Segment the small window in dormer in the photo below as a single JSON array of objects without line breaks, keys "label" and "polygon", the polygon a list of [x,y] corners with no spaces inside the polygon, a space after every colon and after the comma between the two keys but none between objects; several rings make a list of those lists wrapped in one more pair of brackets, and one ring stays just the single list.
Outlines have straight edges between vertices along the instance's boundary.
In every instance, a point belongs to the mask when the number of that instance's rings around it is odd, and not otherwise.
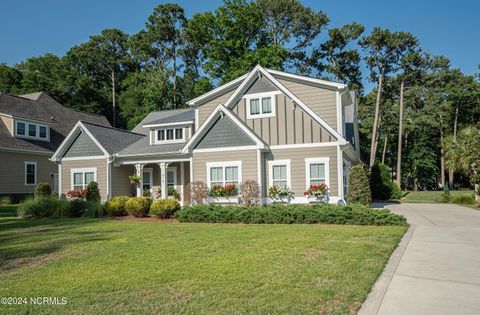
[{"label": "small window in dormer", "polygon": [[176,129],[175,130],[175,138],[178,139],[183,139],[183,130],[182,128],[178,128]]},{"label": "small window in dormer", "polygon": [[157,136],[156,143],[161,143],[166,142],[164,143],[179,142],[184,142],[183,133],[183,128],[167,128],[163,129],[158,129],[157,132]]},{"label": "small window in dormer", "polygon": [[45,141],[49,141],[49,126],[43,124],[19,120],[15,120],[15,136],[21,138],[27,138]]},{"label": "small window in dormer", "polygon": [[47,128],[44,126],[39,126],[39,137],[45,139],[47,138]]},{"label": "small window in dormer", "polygon": [[37,137],[37,126],[33,124],[29,124],[28,127],[28,136],[31,137]]},{"label": "small window in dormer", "polygon": [[25,134],[25,123],[21,122],[17,122],[16,127],[17,135],[19,135],[24,136]]},{"label": "small window in dormer", "polygon": [[245,96],[247,103],[247,119],[261,118],[270,117],[275,117],[275,106],[276,92],[267,92],[269,93],[251,94]]}]

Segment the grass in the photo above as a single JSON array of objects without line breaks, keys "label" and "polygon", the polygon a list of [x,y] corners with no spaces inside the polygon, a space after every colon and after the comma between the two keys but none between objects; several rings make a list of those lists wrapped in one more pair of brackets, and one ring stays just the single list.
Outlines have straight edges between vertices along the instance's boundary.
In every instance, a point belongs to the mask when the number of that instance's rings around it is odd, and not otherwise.
[{"label": "grass", "polygon": [[14,217],[15,206],[0,207],[0,296],[31,297],[67,297],[68,305],[0,305],[0,313],[73,314],[174,313],[199,314],[253,313],[276,314],[280,313],[301,314],[355,314],[407,228],[402,226],[270,225],[189,224],[181,223],[124,221],[111,219],[59,219],[25,220]]},{"label": "grass", "polygon": [[[438,200],[443,191],[411,191],[406,193],[406,195],[399,200],[403,203],[438,203]],[[450,193],[452,197],[464,195],[471,195],[475,192],[472,190],[451,190]]]}]

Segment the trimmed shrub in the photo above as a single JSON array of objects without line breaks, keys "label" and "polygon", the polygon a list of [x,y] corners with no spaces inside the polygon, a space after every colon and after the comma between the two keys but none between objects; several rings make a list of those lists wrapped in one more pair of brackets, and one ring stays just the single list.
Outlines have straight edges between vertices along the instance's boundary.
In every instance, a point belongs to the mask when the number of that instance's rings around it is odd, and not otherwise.
[{"label": "trimmed shrub", "polygon": [[404,195],[399,187],[396,182],[392,181],[391,184],[391,194],[390,199],[401,199]]},{"label": "trimmed shrub", "polygon": [[165,199],[161,200],[155,200],[151,205],[150,210],[150,214],[158,217],[163,219],[170,218],[176,213],[176,211],[180,209],[180,205],[178,201],[174,199]]},{"label": "trimmed shrub", "polygon": [[241,184],[241,200],[242,204],[249,206],[251,205],[258,204],[260,200],[260,187],[257,181],[251,180],[247,180]]},{"label": "trimmed shrub", "polygon": [[131,198],[127,196],[119,196],[111,199],[105,202],[104,206],[104,210],[107,215],[112,216],[123,216],[127,215],[126,206],[127,201]]},{"label": "trimmed shrub", "polygon": [[88,204],[85,200],[81,199],[74,199],[69,202],[64,212],[64,215],[68,217],[75,218],[81,217],[83,215],[87,212],[88,208]]},{"label": "trimmed shrub", "polygon": [[35,198],[44,197],[48,197],[52,196],[52,189],[48,183],[39,183],[35,188],[34,194]]},{"label": "trimmed shrub", "polygon": [[144,197],[134,197],[129,199],[126,203],[125,208],[128,214],[132,215],[136,217],[144,217],[148,215],[152,201],[151,199]]},{"label": "trimmed shrub", "polygon": [[365,205],[370,205],[372,200],[370,187],[367,175],[363,166],[361,165],[354,165],[350,170],[348,184],[347,202],[352,203],[359,203]]},{"label": "trimmed shrub", "polygon": [[64,200],[60,200],[56,197],[50,196],[51,197],[46,197],[30,198],[26,199],[22,204],[20,204],[17,210],[17,215],[24,218],[56,217],[62,216],[68,206],[68,202]]},{"label": "trimmed shrub", "polygon": [[100,202],[101,198],[100,193],[97,182],[92,181],[92,182],[89,183],[87,187],[86,200],[89,202]]},{"label": "trimmed shrub", "polygon": [[307,224],[322,223],[327,224],[372,225],[406,225],[406,221],[405,217],[395,214],[386,209],[374,209],[358,204],[342,206],[324,204],[322,205],[277,205],[249,207],[209,205],[200,205],[184,208],[177,212],[175,217],[181,222],[231,223],[272,224]]},{"label": "trimmed shrub", "polygon": [[391,198],[392,192],[392,182],[388,168],[384,165],[377,162],[371,167],[370,176],[370,185],[372,197],[373,200],[387,200]]}]

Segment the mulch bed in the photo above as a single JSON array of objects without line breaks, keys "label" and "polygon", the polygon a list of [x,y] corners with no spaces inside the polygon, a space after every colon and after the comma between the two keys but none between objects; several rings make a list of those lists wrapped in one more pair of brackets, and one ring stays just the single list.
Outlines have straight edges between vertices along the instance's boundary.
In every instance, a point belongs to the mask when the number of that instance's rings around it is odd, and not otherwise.
[{"label": "mulch bed", "polygon": [[154,217],[144,217],[124,216],[120,216],[118,217],[110,217],[110,219],[116,220],[127,221],[131,221],[150,222],[166,222],[177,223],[179,222],[175,219],[162,219]]}]

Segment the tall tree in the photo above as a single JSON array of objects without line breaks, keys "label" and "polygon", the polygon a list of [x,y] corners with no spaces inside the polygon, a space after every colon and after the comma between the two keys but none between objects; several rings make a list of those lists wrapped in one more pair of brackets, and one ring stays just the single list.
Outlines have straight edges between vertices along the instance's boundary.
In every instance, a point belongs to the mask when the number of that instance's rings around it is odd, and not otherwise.
[{"label": "tall tree", "polygon": [[6,64],[0,63],[0,92],[14,93],[14,94],[19,92],[21,88],[22,73],[16,69],[12,67],[7,66]]}]

